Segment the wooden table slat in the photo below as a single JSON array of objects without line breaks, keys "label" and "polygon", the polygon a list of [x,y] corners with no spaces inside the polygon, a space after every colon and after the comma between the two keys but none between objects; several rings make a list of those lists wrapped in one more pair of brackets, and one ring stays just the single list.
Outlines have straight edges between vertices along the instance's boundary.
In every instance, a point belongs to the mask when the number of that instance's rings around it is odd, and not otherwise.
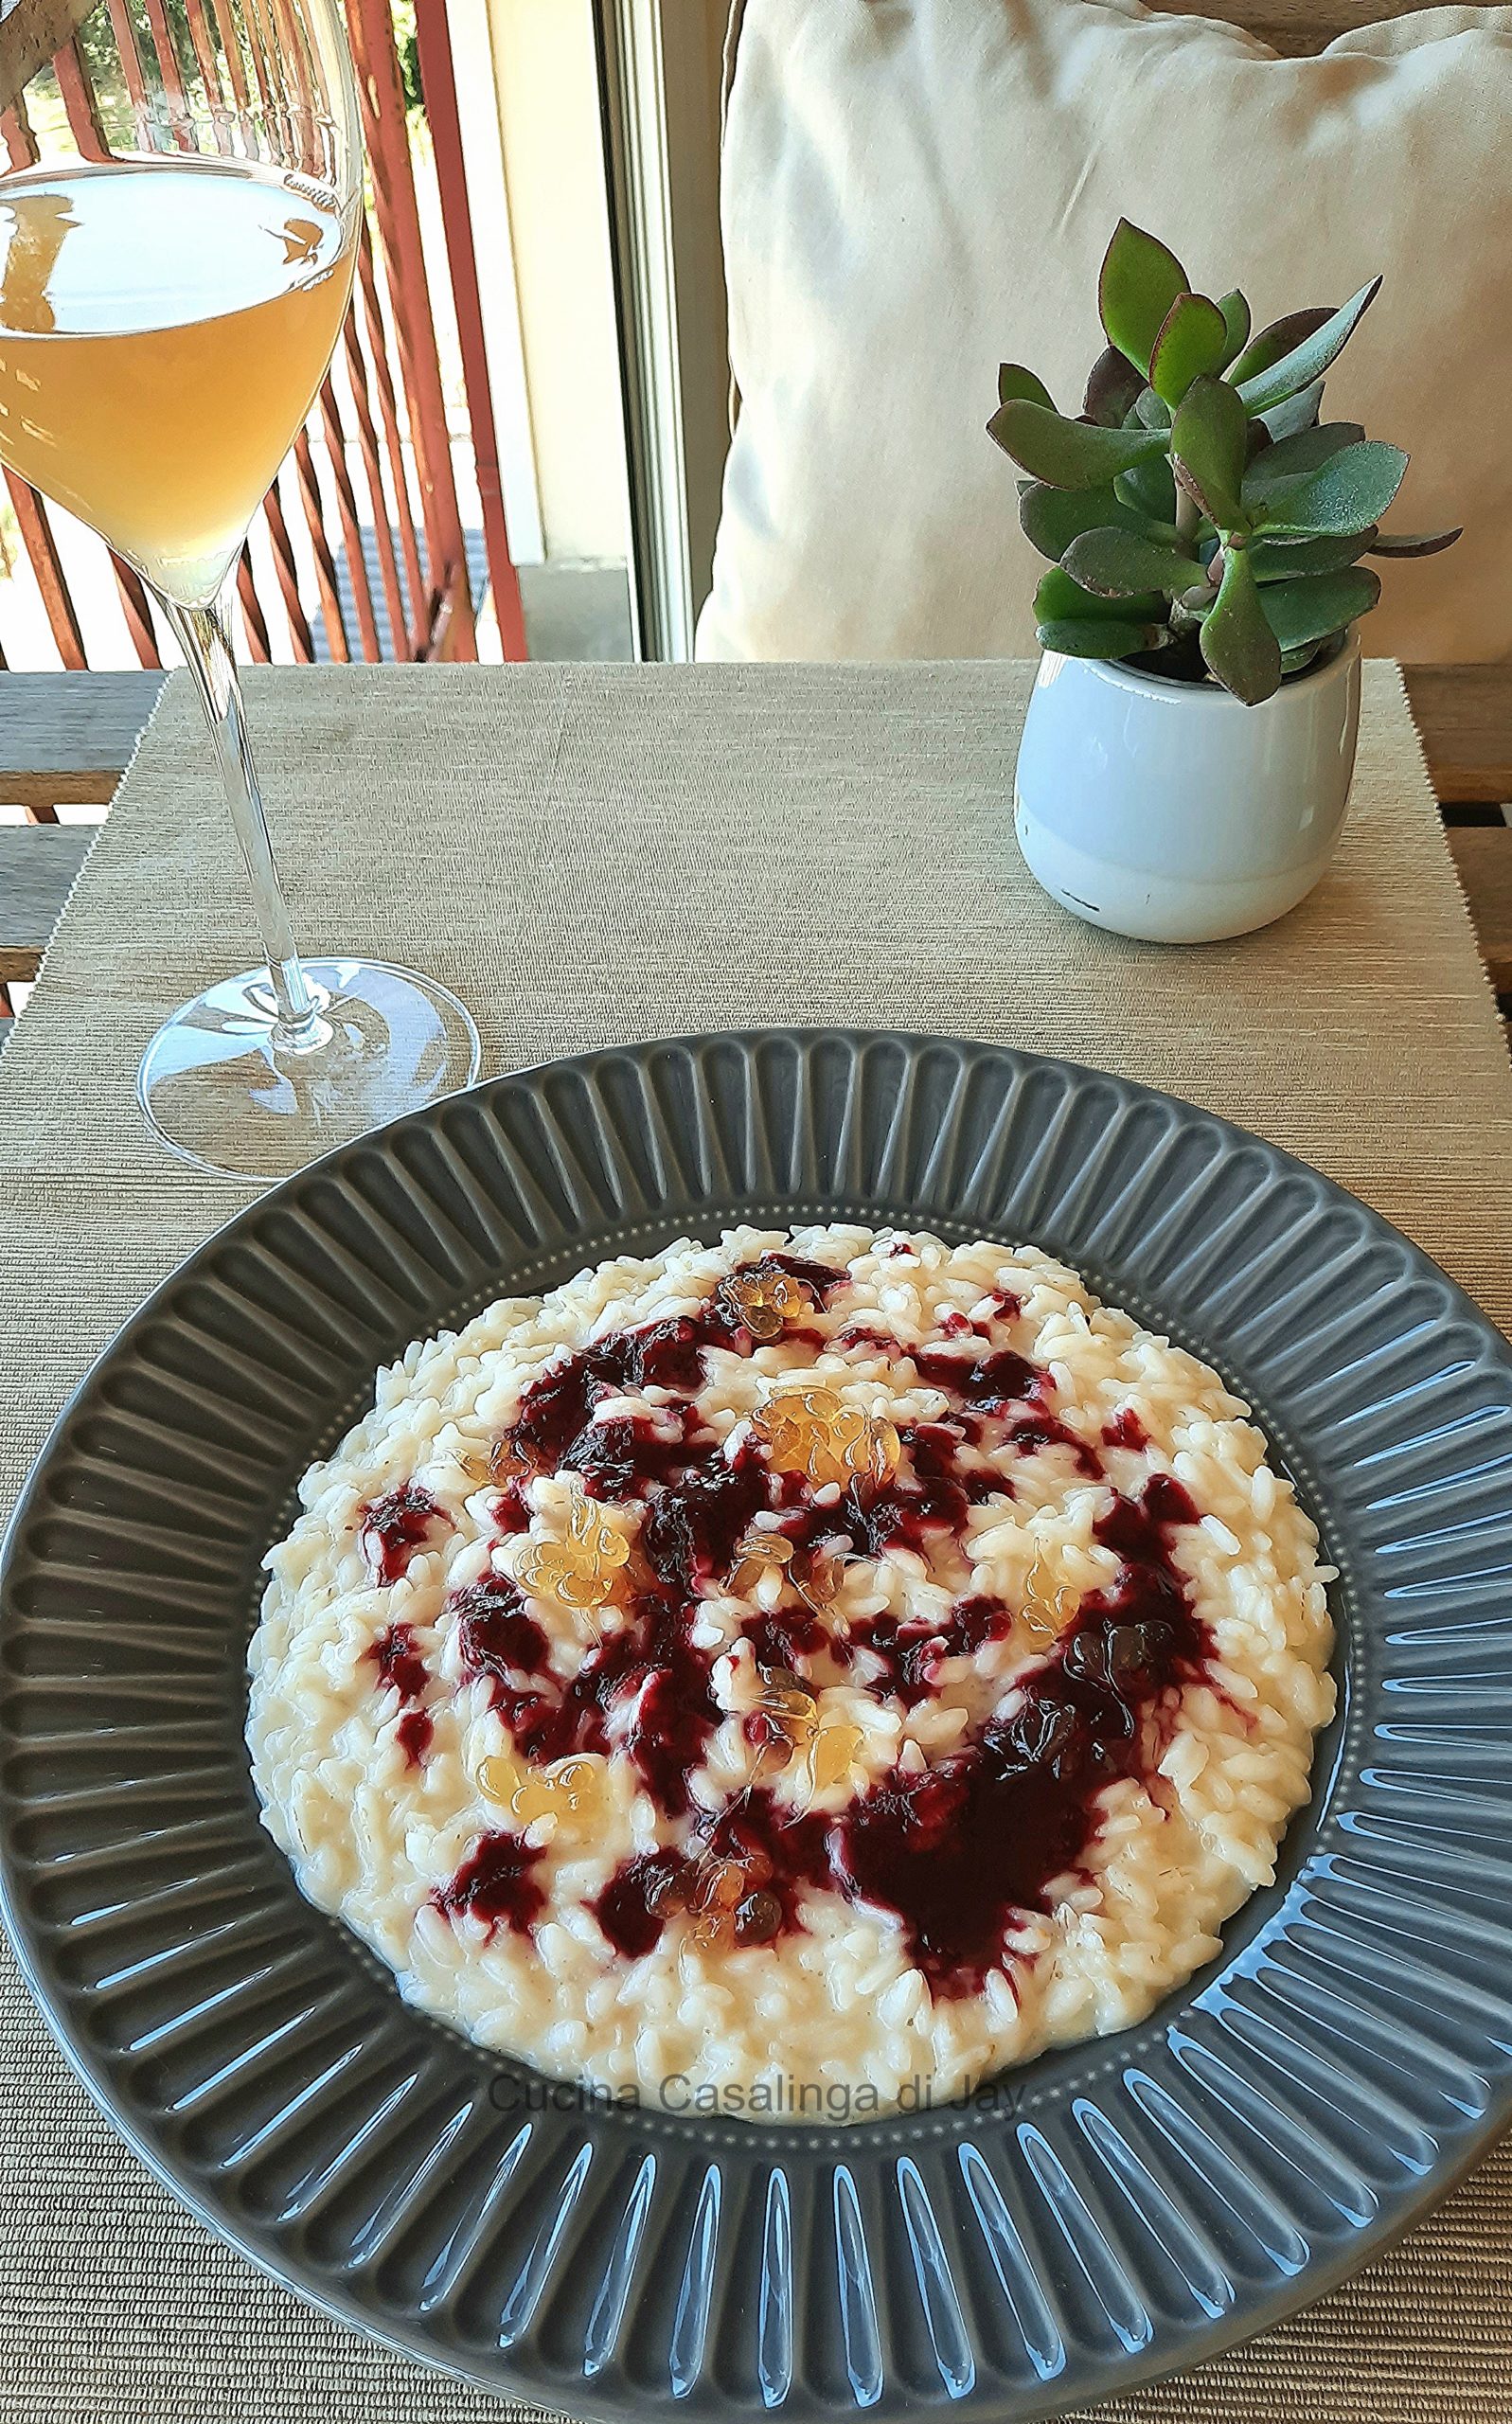
[{"label": "wooden table slat", "polygon": [[1512,665],[1501,664],[1406,667],[1403,677],[1435,793],[1440,801],[1502,803],[1512,801]]},{"label": "wooden table slat", "polygon": [[90,672],[0,673],[0,802],[39,809],[63,804],[104,804],[112,798],[165,678],[157,672]]},{"label": "wooden table slat", "polygon": [[1512,996],[1512,829],[1504,826],[1451,828],[1448,839],[1475,924],[1479,947],[1497,993]]},{"label": "wooden table slat", "polygon": [[66,898],[94,838],[94,827],[54,825],[34,827],[0,827],[0,984],[34,978]]}]

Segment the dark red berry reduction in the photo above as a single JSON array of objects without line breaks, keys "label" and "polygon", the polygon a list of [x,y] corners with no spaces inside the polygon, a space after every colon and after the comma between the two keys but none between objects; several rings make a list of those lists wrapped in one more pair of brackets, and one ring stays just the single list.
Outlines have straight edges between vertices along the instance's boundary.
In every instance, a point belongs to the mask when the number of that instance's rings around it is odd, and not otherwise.
[{"label": "dark red berry reduction", "polygon": [[378,1583],[390,1586],[404,1575],[413,1553],[424,1541],[433,1524],[450,1522],[428,1492],[412,1481],[362,1508],[359,1521],[359,1540]]},{"label": "dark red berry reduction", "polygon": [[769,1669],[794,1669],[804,1657],[815,1655],[827,1647],[831,1655],[847,1665],[848,1642],[833,1635],[807,1605],[800,1601],[747,1617],[741,1628],[742,1635],[752,1643],[758,1665]]},{"label": "dark red berry reduction", "polygon": [[402,1699],[411,1701],[422,1698],[428,1683],[428,1671],[417,1648],[413,1627],[406,1623],[397,1622],[389,1625],[374,1641],[367,1654],[378,1667],[381,1683],[395,1685]]},{"label": "dark red berry reduction", "polygon": [[665,1922],[662,1906],[670,1882],[685,1865],[681,1853],[666,1848],[623,1862],[591,1906],[602,1933],[614,1950],[627,1959],[634,1959],[651,1951],[659,1940]]},{"label": "dark red berry reduction", "polygon": [[874,1688],[880,1696],[893,1696],[911,1708],[936,1696],[938,1665],[947,1658],[972,1655],[991,1640],[1006,1638],[1013,1629],[1013,1612],[998,1602],[978,1595],[956,1602],[946,1626],[903,1623],[889,1614],[863,1619],[851,1626],[851,1638],[883,1662],[883,1678]]},{"label": "dark red berry reduction", "polygon": [[459,1649],[464,1675],[469,1680],[489,1676],[496,1708],[514,1676],[531,1676],[542,1672],[547,1665],[549,1646],[544,1630],[529,1615],[518,1587],[507,1577],[489,1577],[453,1595],[450,1604],[458,1618]]},{"label": "dark red berry reduction", "polygon": [[684,1319],[614,1332],[551,1366],[525,1394],[517,1419],[504,1437],[544,1470],[557,1470],[589,1422],[593,1407],[600,1397],[652,1385],[693,1393],[703,1384],[702,1349],[706,1323]]},{"label": "dark red berry reduction", "polygon": [[525,1499],[523,1480],[518,1478],[510,1481],[494,1493],[491,1512],[494,1528],[503,1537],[521,1534],[529,1528],[530,1510]]},{"label": "dark red berry reduction", "polygon": [[[703,1387],[706,1375],[703,1349],[714,1346],[736,1352],[750,1352],[750,1337],[737,1312],[716,1293],[697,1318],[686,1316],[611,1333],[550,1367],[525,1395],[516,1420],[505,1435],[507,1440],[545,1470],[581,1470],[571,1451],[581,1444],[596,1402],[607,1395],[655,1387],[692,1397]],[[766,1276],[780,1270],[805,1285],[822,1306],[846,1281],[846,1274],[796,1257],[774,1253],[746,1267],[753,1275]],[[660,1477],[649,1470],[646,1481]]]},{"label": "dark red berry reduction", "polygon": [[1009,1408],[1033,1401],[1043,1375],[1031,1362],[1009,1348],[977,1357],[952,1350],[908,1349],[908,1353],[922,1381],[957,1399],[961,1404],[989,1414],[1002,1414]]},{"label": "dark red berry reduction", "polygon": [[965,1428],[932,1423],[899,1426],[899,1437],[913,1470],[912,1481],[898,1477],[879,1488],[851,1487],[835,1508],[812,1508],[795,1537],[839,1534],[847,1538],[854,1555],[872,1559],[891,1545],[927,1552],[931,1533],[962,1531],[970,1506],[1005,1493],[1005,1484],[998,1472],[963,1466],[958,1453],[966,1439]]},{"label": "dark red berry reduction", "polygon": [[[428,1671],[418,1649],[413,1627],[401,1621],[390,1624],[375,1640],[367,1654],[378,1668],[379,1686],[393,1685],[404,1702],[418,1704],[423,1698],[429,1680]],[[410,1765],[419,1767],[429,1749],[434,1736],[434,1722],[427,1710],[413,1704],[402,1713],[395,1733]]]},{"label": "dark red berry reduction", "polygon": [[396,1727],[396,1738],[403,1751],[410,1765],[418,1769],[429,1751],[434,1738],[434,1721],[427,1710],[419,1708],[406,1711]]},{"label": "dark red berry reduction", "polygon": [[1198,1515],[1180,1484],[1152,1482],[1140,1503],[1119,1498],[1094,1533],[1125,1561],[1112,1588],[1087,1598],[1011,1720],[990,1722],[964,1754],[916,1780],[895,1773],[845,1814],[831,1833],[830,1853],[841,1890],[894,1912],[903,1923],[911,1955],[939,1994],[972,1992],[1002,1958],[1004,1932],[1018,1913],[1045,1912],[1051,1881],[1078,1867],[1094,1829],[1093,1801],[1110,1782],[1146,1774],[1162,1702],[1200,1672],[1210,1647],[1170,1558],[1169,1531]]},{"label": "dark red berry reduction", "polygon": [[532,1873],[543,1853],[526,1845],[521,1836],[505,1830],[484,1835],[447,1886],[436,1889],[431,1898],[434,1906],[449,1917],[465,1912],[486,1922],[490,1934],[502,1923],[520,1934],[528,1934],[545,1908],[545,1890]]},{"label": "dark red berry reduction", "polygon": [[966,1413],[967,1436],[976,1439],[984,1437],[982,1417],[1005,1421],[1006,1442],[1029,1453],[1040,1448],[1062,1447],[1071,1451],[1080,1470],[1091,1478],[1100,1478],[1103,1470],[1094,1452],[1054,1415],[1047,1402],[1053,1392],[1047,1374],[1012,1350],[1001,1350],[977,1358],[948,1351],[920,1349],[910,1355],[922,1381],[954,1398]]},{"label": "dark red berry reduction", "polygon": [[751,1867],[754,1877],[776,1898],[781,1914],[780,1932],[797,1928],[801,1888],[834,1885],[828,1841],[832,1823],[827,1816],[807,1813],[793,1816],[763,1787],[741,1793],[701,1830],[709,1854],[719,1859],[736,1859]]}]

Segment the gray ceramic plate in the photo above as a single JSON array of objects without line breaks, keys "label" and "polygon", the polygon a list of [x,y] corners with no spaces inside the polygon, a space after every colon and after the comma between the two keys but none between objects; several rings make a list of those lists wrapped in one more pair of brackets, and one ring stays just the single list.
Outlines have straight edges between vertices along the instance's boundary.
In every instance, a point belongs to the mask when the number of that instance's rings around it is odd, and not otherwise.
[{"label": "gray ceramic plate", "polygon": [[[1194,1109],[1096,1073],[966,1043],[775,1032],[614,1050],[490,1083],[336,1153],[235,1219],[151,1299],[90,1374],[56,1430],[9,1537],[0,1620],[0,1769],[8,1917],[35,1989],[71,2059],[133,2146],[204,2219],[322,2307],[491,2388],[600,2415],[965,2407],[994,2417],[1040,2415],[1204,2357],[1323,2290],[1424,2209],[1489,2141],[1512,2105],[1512,1358],[1463,1294],[1371,1212],[1282,1153]],[[367,1401],[375,1364],[503,1292],[534,1291],[613,1251],[715,1232],[733,1216],[784,1222],[840,1212],[1043,1244],[1218,1365],[1256,1407],[1338,1563],[1343,1714],[1318,1748],[1315,1800],[1288,1835],[1279,1882],[1236,1916],[1219,1959],[1137,2029],[1036,2060],[978,2106],[840,2129],[543,2109],[529,2076],[405,2009],[372,1958],[302,1899],[258,1824],[243,1746],[243,1659],[263,1548],[283,1525],[296,1477]]]}]

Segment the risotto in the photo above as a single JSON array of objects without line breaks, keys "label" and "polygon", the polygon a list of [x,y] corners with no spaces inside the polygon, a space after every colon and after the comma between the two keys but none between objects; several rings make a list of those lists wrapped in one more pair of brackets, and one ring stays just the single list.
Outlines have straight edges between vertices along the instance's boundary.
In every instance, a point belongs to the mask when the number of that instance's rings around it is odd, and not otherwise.
[{"label": "risotto", "polygon": [[748,1230],[595,1268],[538,1300],[506,1300],[380,1374],[374,1408],[301,1484],[302,1512],[276,1548],[251,1659],[249,1745],[265,1822],[309,1897],[372,1944],[410,2002],[551,2078],[677,2110],[854,2116],[957,2096],[1043,2046],[1129,2025],[1217,1951],[1219,1926],[1273,1871],[1279,1835],[1308,1791],[1314,1731],[1332,1715],[1331,1631],[1315,1532],[1243,1407],[1204,1364],[1093,1298],[1073,1273],[1037,1251],[835,1226],[784,1235]]}]

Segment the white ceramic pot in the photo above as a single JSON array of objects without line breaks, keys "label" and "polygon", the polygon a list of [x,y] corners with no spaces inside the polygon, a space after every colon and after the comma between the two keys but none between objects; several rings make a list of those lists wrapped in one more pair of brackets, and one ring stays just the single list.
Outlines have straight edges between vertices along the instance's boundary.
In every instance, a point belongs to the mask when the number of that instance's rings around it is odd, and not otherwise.
[{"label": "white ceramic pot", "polygon": [[1249,932],[1283,916],[1315,885],[1334,850],[1343,820],[1356,753],[1361,680],[1359,636],[1351,630],[1335,657],[1250,708],[1216,686],[1184,684],[1105,662],[1043,655],[1032,695],[1015,774],[1015,826],[1025,861],[1046,892],[1080,918],[1134,937],[1177,943],[1214,940]]}]

